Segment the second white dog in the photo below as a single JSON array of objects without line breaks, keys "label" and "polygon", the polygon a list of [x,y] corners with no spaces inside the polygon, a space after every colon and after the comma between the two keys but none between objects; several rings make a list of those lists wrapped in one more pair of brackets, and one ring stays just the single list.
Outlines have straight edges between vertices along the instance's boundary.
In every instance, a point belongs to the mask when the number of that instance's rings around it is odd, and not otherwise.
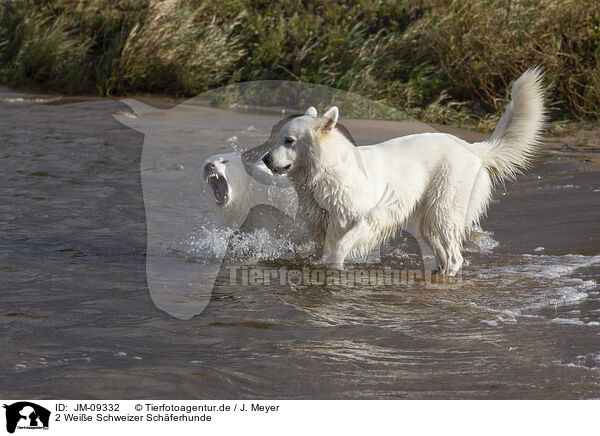
[{"label": "second white dog", "polygon": [[258,205],[269,205],[292,217],[297,214],[297,200],[293,188],[280,178],[274,176],[261,162],[255,163],[244,163],[242,154],[238,152],[213,155],[204,162],[204,181],[211,189],[218,216],[221,224],[238,228],[244,223],[251,209]]},{"label": "second white dog", "polygon": [[299,218],[307,223],[316,241],[323,245],[322,261],[341,268],[347,256],[363,255],[392,235],[401,227],[412,224],[434,252],[440,273],[455,275],[463,264],[462,249],[465,238],[487,209],[494,182],[501,182],[514,177],[519,170],[524,168],[537,145],[544,118],[544,110],[540,69],[529,69],[515,82],[512,89],[512,99],[491,137],[483,142],[471,144],[449,134],[429,133],[405,136],[371,146],[355,147],[336,127],[339,109],[332,107],[320,118],[312,106],[304,115],[288,122],[278,133],[276,145],[264,156],[263,161],[274,174],[286,174],[299,195]]}]

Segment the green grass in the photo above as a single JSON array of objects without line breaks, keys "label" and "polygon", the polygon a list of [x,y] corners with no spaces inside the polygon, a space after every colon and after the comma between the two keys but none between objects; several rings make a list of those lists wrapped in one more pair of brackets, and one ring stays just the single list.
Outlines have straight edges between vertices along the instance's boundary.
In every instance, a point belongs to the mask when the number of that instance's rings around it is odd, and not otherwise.
[{"label": "green grass", "polygon": [[589,0],[497,0],[429,1],[341,0],[308,1],[226,0],[219,2],[203,0],[110,0],[0,1],[0,82],[15,87],[42,88],[72,94],[94,94],[109,96],[155,92],[180,97],[191,96],[218,86],[241,81],[270,79],[299,80],[352,91],[403,110],[426,121],[442,123],[477,123],[484,129],[492,126],[506,102],[511,81],[531,65],[544,65],[552,118],[597,121],[600,117],[600,2]]}]

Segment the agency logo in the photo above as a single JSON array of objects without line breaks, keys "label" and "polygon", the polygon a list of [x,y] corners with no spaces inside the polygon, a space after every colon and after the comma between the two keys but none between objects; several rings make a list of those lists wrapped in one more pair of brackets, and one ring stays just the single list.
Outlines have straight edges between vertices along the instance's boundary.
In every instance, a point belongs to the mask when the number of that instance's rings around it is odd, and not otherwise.
[{"label": "agency logo", "polygon": [[14,433],[16,429],[25,429],[29,430],[34,429],[48,429],[51,412],[45,408],[34,403],[22,401],[23,402],[17,402],[10,405],[4,405],[6,417],[6,428],[9,433]]}]

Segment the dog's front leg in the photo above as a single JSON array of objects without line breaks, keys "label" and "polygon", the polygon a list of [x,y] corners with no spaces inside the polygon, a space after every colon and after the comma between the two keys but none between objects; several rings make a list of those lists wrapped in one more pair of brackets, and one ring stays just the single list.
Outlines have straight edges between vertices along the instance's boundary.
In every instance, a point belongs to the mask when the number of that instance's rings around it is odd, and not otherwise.
[{"label": "dog's front leg", "polygon": [[325,240],[324,241],[322,255],[320,263],[326,263],[331,255],[335,244],[335,232],[331,223],[327,227]]},{"label": "dog's front leg", "polygon": [[336,268],[342,269],[345,259],[349,254],[357,245],[370,231],[369,227],[365,219],[360,219],[338,240],[333,249],[326,262]]},{"label": "dog's front leg", "polygon": [[326,237],[325,235],[325,241],[323,244],[323,254],[321,257],[320,263],[326,263],[331,255],[331,254],[333,250],[333,246],[335,242],[332,235],[331,235],[328,230]]}]

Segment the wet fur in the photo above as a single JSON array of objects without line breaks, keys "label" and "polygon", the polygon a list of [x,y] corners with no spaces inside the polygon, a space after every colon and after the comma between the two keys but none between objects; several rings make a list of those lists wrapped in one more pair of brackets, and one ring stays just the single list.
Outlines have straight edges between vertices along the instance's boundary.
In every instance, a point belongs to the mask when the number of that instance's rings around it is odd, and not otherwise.
[{"label": "wet fur", "polygon": [[527,165],[538,144],[544,116],[540,69],[529,69],[515,82],[512,89],[512,100],[488,141],[471,144],[450,134],[428,133],[401,137],[370,146],[354,147],[336,127],[338,110],[334,107],[318,118],[315,108],[309,108],[305,115],[288,122],[279,132],[277,143],[264,159],[268,168],[274,172],[287,174],[299,196],[299,218],[306,223],[316,241],[323,245],[323,262],[342,268],[346,257],[362,256],[407,225],[414,227],[434,252],[440,273],[455,275],[463,264],[462,250],[465,238],[487,210],[494,185],[512,178]]}]

